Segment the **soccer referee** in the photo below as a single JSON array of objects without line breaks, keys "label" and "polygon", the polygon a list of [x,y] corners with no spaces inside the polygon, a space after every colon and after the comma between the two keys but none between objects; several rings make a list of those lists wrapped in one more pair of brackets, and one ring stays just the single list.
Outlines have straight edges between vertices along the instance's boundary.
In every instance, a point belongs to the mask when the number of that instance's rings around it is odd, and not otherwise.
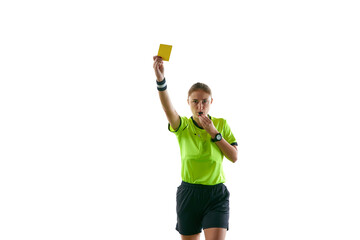
[{"label": "soccer referee", "polygon": [[180,147],[181,157],[181,173],[182,181],[177,190],[176,204],[177,218],[176,230],[180,233],[182,240],[199,240],[203,228],[207,240],[225,240],[226,231],[229,229],[229,192],[227,188],[224,184],[225,180],[222,164],[224,156],[231,161],[235,163],[237,159],[238,152],[237,148],[238,144],[226,120],[222,118],[216,118],[209,115],[210,106],[213,101],[211,90],[205,83],[195,83],[189,90],[187,100],[192,113],[192,117],[179,116],[172,104],[167,89],[167,84],[164,74],[164,67],[162,58],[158,56],[153,57],[154,62],[153,66],[157,80],[157,87],[161,103],[169,123],[168,128],[170,132],[174,133],[177,138]]}]

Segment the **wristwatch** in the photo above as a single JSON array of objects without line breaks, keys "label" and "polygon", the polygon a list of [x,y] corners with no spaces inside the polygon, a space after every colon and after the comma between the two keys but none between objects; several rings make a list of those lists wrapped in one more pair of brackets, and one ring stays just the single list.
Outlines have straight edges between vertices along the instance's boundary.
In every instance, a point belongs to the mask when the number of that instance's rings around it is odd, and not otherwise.
[{"label": "wristwatch", "polygon": [[222,138],[222,137],[221,133],[218,133],[216,134],[214,139],[211,139],[212,142],[216,142],[221,140]]}]

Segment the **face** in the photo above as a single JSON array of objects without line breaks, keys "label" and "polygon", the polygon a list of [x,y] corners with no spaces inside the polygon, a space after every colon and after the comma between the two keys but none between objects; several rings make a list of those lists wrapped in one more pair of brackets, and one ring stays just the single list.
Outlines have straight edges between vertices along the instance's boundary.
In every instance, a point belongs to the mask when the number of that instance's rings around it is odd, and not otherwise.
[{"label": "face", "polygon": [[201,90],[197,90],[197,91],[192,92],[188,98],[188,104],[189,104],[194,118],[198,118],[198,116],[202,114],[203,115],[207,116],[208,113],[210,109],[210,105],[211,105],[213,100],[211,96],[207,93]]}]

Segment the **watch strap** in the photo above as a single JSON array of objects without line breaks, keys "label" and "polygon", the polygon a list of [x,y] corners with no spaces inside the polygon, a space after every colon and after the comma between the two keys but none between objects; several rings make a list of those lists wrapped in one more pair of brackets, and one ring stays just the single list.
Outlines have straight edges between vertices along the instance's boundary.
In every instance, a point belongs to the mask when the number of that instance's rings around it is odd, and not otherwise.
[{"label": "watch strap", "polygon": [[[211,139],[212,143],[213,142],[221,141],[222,137],[221,133],[217,133],[214,138],[215,139]],[[219,136],[221,137],[218,137]]]}]

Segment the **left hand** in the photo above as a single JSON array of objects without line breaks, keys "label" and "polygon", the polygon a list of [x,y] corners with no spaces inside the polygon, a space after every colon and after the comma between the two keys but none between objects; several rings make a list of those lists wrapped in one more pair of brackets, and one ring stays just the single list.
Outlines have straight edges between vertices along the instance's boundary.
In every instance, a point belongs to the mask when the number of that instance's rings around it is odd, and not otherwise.
[{"label": "left hand", "polygon": [[201,115],[199,116],[199,120],[203,128],[210,134],[213,139],[218,132],[213,123],[212,120],[207,117],[209,116]]}]

